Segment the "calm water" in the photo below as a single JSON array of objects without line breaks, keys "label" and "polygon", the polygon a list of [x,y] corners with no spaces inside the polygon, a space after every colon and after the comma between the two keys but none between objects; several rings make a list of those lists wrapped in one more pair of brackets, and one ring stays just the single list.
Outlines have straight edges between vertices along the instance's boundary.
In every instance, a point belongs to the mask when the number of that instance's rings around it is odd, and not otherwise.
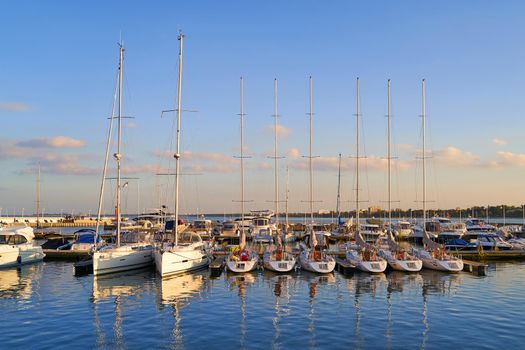
[{"label": "calm water", "polygon": [[162,281],[152,269],[93,280],[93,276],[73,277],[73,264],[65,262],[47,262],[17,269],[0,270],[0,349],[73,347],[90,348],[120,348],[139,349],[149,348],[204,349],[333,348],[392,349],[493,348],[504,345],[506,349],[522,348],[525,337],[525,263],[492,264],[487,277],[477,277],[464,272],[456,275],[427,271],[416,274],[391,273],[374,276],[360,273],[345,277],[337,273],[321,277],[300,271],[290,275],[277,275],[261,271],[242,276],[223,274],[217,278],[210,278],[208,270]]}]

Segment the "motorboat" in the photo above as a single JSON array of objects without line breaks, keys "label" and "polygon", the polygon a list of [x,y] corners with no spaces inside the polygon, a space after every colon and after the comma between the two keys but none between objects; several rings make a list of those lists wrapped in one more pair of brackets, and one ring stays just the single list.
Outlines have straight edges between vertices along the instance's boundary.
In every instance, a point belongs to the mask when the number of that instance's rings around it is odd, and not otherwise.
[{"label": "motorboat", "polygon": [[492,232],[496,232],[497,228],[493,225],[487,224],[484,220],[477,218],[469,218],[465,223],[467,232],[468,231],[479,231]]},{"label": "motorboat", "polygon": [[4,227],[0,227],[0,267],[6,267],[15,266],[42,261],[45,256],[41,247],[35,244],[34,239],[34,233],[32,228],[28,226],[22,227],[12,227],[8,228]]},{"label": "motorboat", "polygon": [[252,221],[249,231],[250,236],[251,236],[254,243],[268,243],[268,244],[273,242],[273,232],[276,230],[275,225],[272,225],[269,217],[263,216],[255,217]]},{"label": "motorboat", "polygon": [[223,222],[221,234],[222,236],[233,237],[239,237],[240,233],[240,228],[239,230],[240,225],[239,222],[235,221],[227,221]]},{"label": "motorboat", "polygon": [[375,224],[366,223],[360,225],[359,231],[361,234],[363,239],[366,243],[375,244],[379,239],[385,235],[385,233],[381,227],[379,226],[381,225]]},{"label": "motorboat", "polygon": [[411,235],[413,230],[412,228],[412,224],[408,221],[398,220],[393,225],[392,229],[396,238],[402,240],[406,239]]},{"label": "motorboat", "polygon": [[446,249],[450,250],[469,251],[482,249],[485,250],[509,250],[514,249],[513,244],[505,241],[498,235],[494,233],[490,232],[476,231],[469,231],[460,239],[456,239],[447,241],[446,245]]},{"label": "motorboat", "polygon": [[192,230],[198,234],[202,237],[211,237],[211,233],[213,228],[212,225],[212,221],[207,219],[197,219],[199,220],[194,220],[191,226]]},{"label": "motorboat", "polygon": [[73,251],[91,251],[96,248],[104,246],[107,243],[99,236],[101,235],[96,235],[96,231],[93,229],[81,229],[74,232],[74,236],[75,238],[73,243],[69,249]]}]

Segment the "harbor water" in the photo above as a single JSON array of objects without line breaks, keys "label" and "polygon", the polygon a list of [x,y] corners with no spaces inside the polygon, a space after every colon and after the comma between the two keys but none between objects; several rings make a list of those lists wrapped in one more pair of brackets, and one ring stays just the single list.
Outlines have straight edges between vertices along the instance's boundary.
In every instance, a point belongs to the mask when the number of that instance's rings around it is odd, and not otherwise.
[{"label": "harbor water", "polygon": [[131,272],[94,279],[92,275],[75,277],[72,262],[44,262],[44,263],[0,270],[0,342],[2,349],[101,348],[143,349],[148,348],[202,349],[269,349],[339,348],[378,349],[427,349],[460,348],[493,349],[504,345],[506,349],[521,349],[525,340],[525,296],[525,262],[489,264],[488,276],[475,276],[469,273],[449,274],[427,270],[414,274],[393,272],[377,275],[358,273],[346,276],[337,273],[321,276],[299,271],[284,276],[260,270],[246,275],[223,274],[213,279],[207,270],[163,280],[151,269]]}]

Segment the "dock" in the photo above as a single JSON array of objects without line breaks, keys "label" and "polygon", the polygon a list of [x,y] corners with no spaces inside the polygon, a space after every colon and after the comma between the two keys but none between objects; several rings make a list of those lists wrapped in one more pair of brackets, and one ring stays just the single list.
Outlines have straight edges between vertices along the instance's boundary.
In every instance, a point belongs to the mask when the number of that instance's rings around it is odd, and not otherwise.
[{"label": "dock", "polygon": [[65,250],[47,249],[42,250],[46,255],[44,260],[64,260],[79,261],[89,256],[90,250]]},{"label": "dock", "polygon": [[210,263],[209,268],[211,272],[211,276],[214,277],[219,277],[224,269],[226,262],[227,255],[222,255],[217,257]]},{"label": "dock", "polygon": [[463,270],[471,273],[478,276],[486,276],[487,274],[488,265],[480,262],[468,260],[463,260],[464,265]]},{"label": "dock", "polygon": [[336,263],[336,267],[335,269],[339,272],[345,275],[348,275],[354,273],[356,269],[356,267],[344,259],[336,257],[335,259]]},{"label": "dock", "polygon": [[447,253],[461,258],[465,260],[477,261],[500,260],[525,260],[525,250],[476,250],[474,251],[447,251]]}]

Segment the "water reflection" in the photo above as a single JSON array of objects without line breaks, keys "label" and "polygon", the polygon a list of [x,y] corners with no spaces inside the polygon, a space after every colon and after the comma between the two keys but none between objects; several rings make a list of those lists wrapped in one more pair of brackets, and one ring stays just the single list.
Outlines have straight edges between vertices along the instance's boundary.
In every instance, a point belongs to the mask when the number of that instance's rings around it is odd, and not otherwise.
[{"label": "water reflection", "polygon": [[226,277],[231,291],[236,287],[238,288],[238,295],[241,300],[240,310],[241,314],[240,327],[240,345],[241,349],[247,348],[245,342],[247,330],[246,319],[246,302],[245,297],[246,291],[246,287],[251,284],[255,283],[256,279],[253,273],[237,274],[233,274],[227,273]]},{"label": "water reflection", "polygon": [[27,300],[31,298],[33,291],[33,284],[38,284],[39,282],[42,268],[42,264],[33,264],[29,265],[24,265],[16,267],[0,269],[0,299],[10,299]]},{"label": "water reflection", "polygon": [[95,329],[97,347],[104,348],[107,344],[106,336],[102,326],[99,314],[99,303],[114,298],[114,319],[112,329],[116,348],[125,348],[125,340],[122,329],[123,317],[123,313],[122,306],[123,300],[129,297],[134,298],[143,294],[151,292],[152,286],[150,282],[154,275],[154,271],[150,269],[133,271],[93,277],[93,290],[91,298],[93,305],[93,325]]}]

